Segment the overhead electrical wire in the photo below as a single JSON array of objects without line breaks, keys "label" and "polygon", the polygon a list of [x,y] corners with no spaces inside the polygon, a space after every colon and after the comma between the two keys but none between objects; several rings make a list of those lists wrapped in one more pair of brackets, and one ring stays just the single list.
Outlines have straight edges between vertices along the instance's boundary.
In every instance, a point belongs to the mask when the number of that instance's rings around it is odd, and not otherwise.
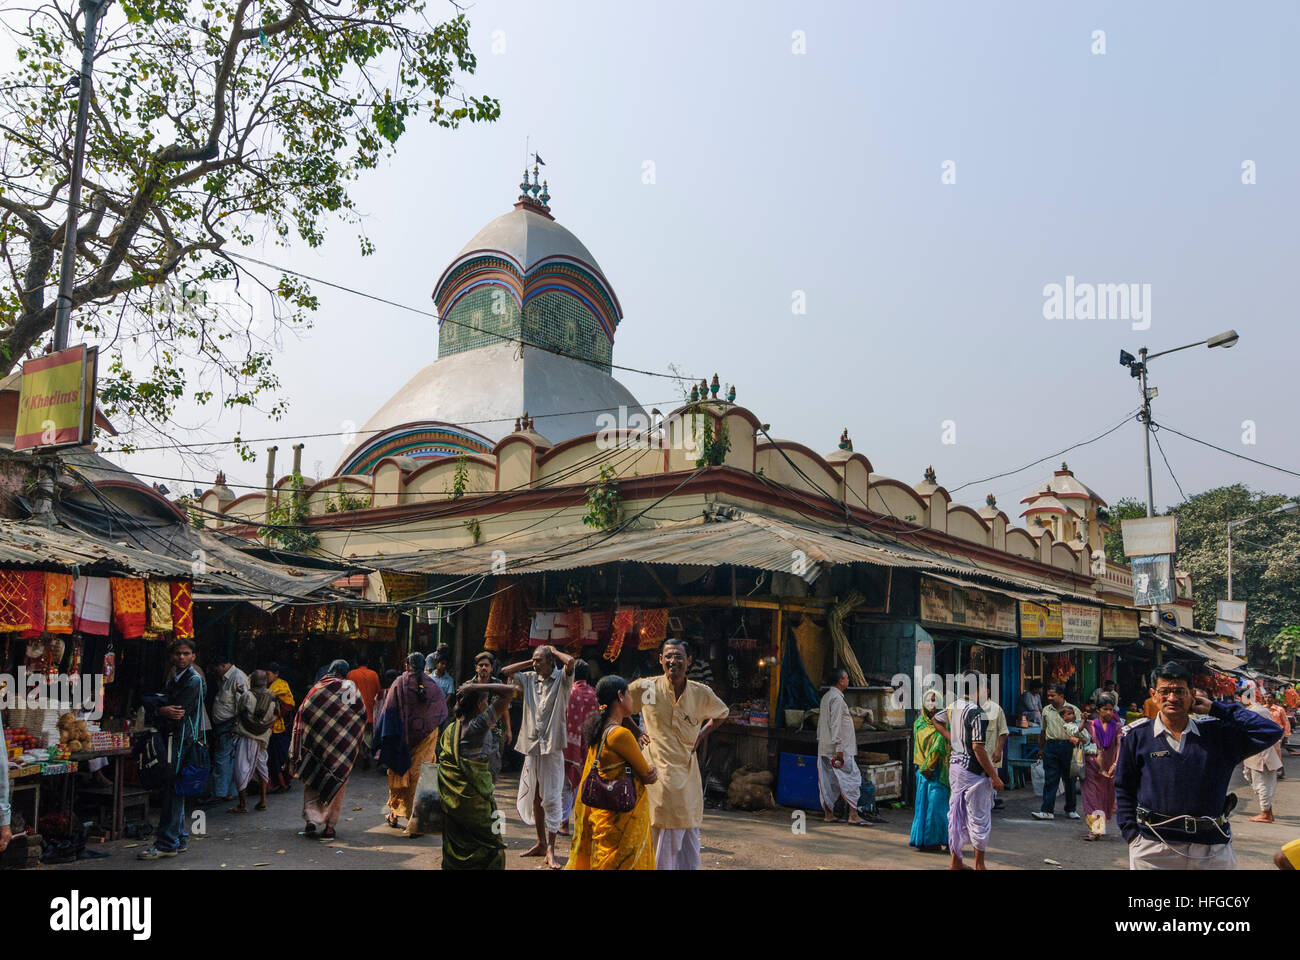
[{"label": "overhead electrical wire", "polygon": [[1242,460],[1295,477],[1300,478],[1300,472],[1286,468],[1238,453],[1186,434],[1166,424],[1153,421],[1153,425],[1159,429],[1168,431],[1183,438]]},{"label": "overhead electrical wire", "polygon": [[1158,449],[1168,471],[1178,490],[1183,502],[1187,502],[1187,497],[1172,468],[1160,442],[1158,434],[1159,429],[1153,422],[1152,429],[1152,437],[1155,441]]},{"label": "overhead electrical wire", "polygon": [[[485,329],[464,321],[440,316],[435,312],[409,305],[273,263],[238,251],[224,249],[214,252],[214,256],[227,257],[241,260],[357,296],[434,319],[441,323],[450,323],[481,334],[582,362],[593,363],[590,359],[551,346]],[[686,375],[647,370],[618,364],[601,362],[597,365],[634,373],[668,379],[678,382],[695,382],[701,378]],[[0,178],[0,184],[22,190],[31,195],[45,198],[43,193],[20,183]],[[104,211],[101,216],[123,223],[125,218],[110,211]],[[79,213],[93,208],[83,202],[78,204]],[[141,224],[156,232],[151,224]],[[64,206],[70,206],[65,200]]]},{"label": "overhead electrical wire", "polygon": [[1116,424],[1097,436],[1071,445],[1057,452],[1038,459],[1019,468],[962,484],[953,488],[949,492],[953,494],[967,487],[984,483],[1016,474],[1079,448],[1098,441],[1116,431],[1132,420],[1139,410],[1135,409],[1126,415]]}]

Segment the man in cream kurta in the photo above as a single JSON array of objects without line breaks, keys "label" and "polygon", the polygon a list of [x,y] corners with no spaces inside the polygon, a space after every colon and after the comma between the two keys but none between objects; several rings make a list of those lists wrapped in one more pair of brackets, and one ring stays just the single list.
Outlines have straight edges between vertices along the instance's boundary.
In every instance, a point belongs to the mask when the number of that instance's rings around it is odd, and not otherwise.
[{"label": "man in cream kurta", "polygon": [[[1254,790],[1261,809],[1258,814],[1247,819],[1253,822],[1274,823],[1273,803],[1279,773],[1283,767],[1278,747],[1270,746],[1259,753],[1246,758],[1243,762],[1243,775]],[[1238,700],[1251,711],[1276,723],[1267,707],[1259,703],[1253,687],[1248,691],[1255,696],[1239,695]]]},{"label": "man in cream kurta", "polygon": [[660,657],[664,676],[634,680],[629,686],[633,712],[641,712],[648,741],[649,760],[659,772],[658,782],[648,785],[657,869],[698,869],[700,864],[699,830],[703,819],[703,788],[695,750],[716,722],[726,718],[730,708],[706,685],[685,679],[691,658],[686,642],[673,638],[664,642]]},{"label": "man in cream kurta", "polygon": [[835,681],[821,700],[818,722],[818,764],[817,769],[820,798],[826,822],[834,822],[834,805],[841,796],[846,803],[848,819],[856,825],[866,826],[870,823],[859,815],[858,809],[861,787],[861,774],[856,762],[857,743],[853,719],[843,692],[850,685],[847,669],[841,667],[836,669],[834,676]]}]

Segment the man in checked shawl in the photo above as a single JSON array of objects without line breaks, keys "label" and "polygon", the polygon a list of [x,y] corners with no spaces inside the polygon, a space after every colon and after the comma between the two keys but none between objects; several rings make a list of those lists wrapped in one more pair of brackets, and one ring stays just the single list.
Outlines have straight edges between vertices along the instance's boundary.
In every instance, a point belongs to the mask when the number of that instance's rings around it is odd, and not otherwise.
[{"label": "man in checked shawl", "polygon": [[326,840],[334,838],[347,783],[362,745],[367,714],[362,698],[354,683],[346,679],[349,669],[348,661],[340,659],[330,664],[322,678],[313,686],[304,699],[295,720],[290,751],[290,765],[304,785],[303,815],[306,825],[303,836]]}]

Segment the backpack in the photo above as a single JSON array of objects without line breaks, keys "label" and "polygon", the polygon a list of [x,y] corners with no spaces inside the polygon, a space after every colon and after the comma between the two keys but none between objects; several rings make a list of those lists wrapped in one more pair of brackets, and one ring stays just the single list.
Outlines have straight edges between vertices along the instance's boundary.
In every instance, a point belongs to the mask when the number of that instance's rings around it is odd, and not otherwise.
[{"label": "backpack", "polygon": [[246,707],[241,710],[239,719],[241,727],[246,731],[255,736],[259,736],[271,728],[279,717],[278,709],[273,711],[269,709],[273,703],[278,702],[278,698],[267,689],[256,695],[256,699],[251,712]]}]

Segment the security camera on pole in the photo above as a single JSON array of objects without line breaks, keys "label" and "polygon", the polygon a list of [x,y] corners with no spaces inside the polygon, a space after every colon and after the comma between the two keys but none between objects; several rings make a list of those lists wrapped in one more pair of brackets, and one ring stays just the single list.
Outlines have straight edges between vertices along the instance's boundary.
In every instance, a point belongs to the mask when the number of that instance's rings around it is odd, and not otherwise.
[{"label": "security camera on pole", "polygon": [[1173,563],[1176,546],[1176,517],[1155,518],[1150,446],[1152,431],[1151,400],[1158,395],[1157,389],[1148,385],[1147,366],[1150,361],[1164,355],[1202,345],[1210,347],[1232,347],[1240,339],[1233,329],[1215,336],[1179,347],[1152,353],[1142,346],[1137,357],[1121,349],[1119,360],[1139,382],[1142,405],[1138,418],[1144,425],[1144,452],[1147,495],[1147,519],[1123,521],[1124,555],[1131,558],[1134,578],[1135,605],[1153,607],[1157,625],[1160,615],[1160,604],[1173,602],[1175,593]]}]

